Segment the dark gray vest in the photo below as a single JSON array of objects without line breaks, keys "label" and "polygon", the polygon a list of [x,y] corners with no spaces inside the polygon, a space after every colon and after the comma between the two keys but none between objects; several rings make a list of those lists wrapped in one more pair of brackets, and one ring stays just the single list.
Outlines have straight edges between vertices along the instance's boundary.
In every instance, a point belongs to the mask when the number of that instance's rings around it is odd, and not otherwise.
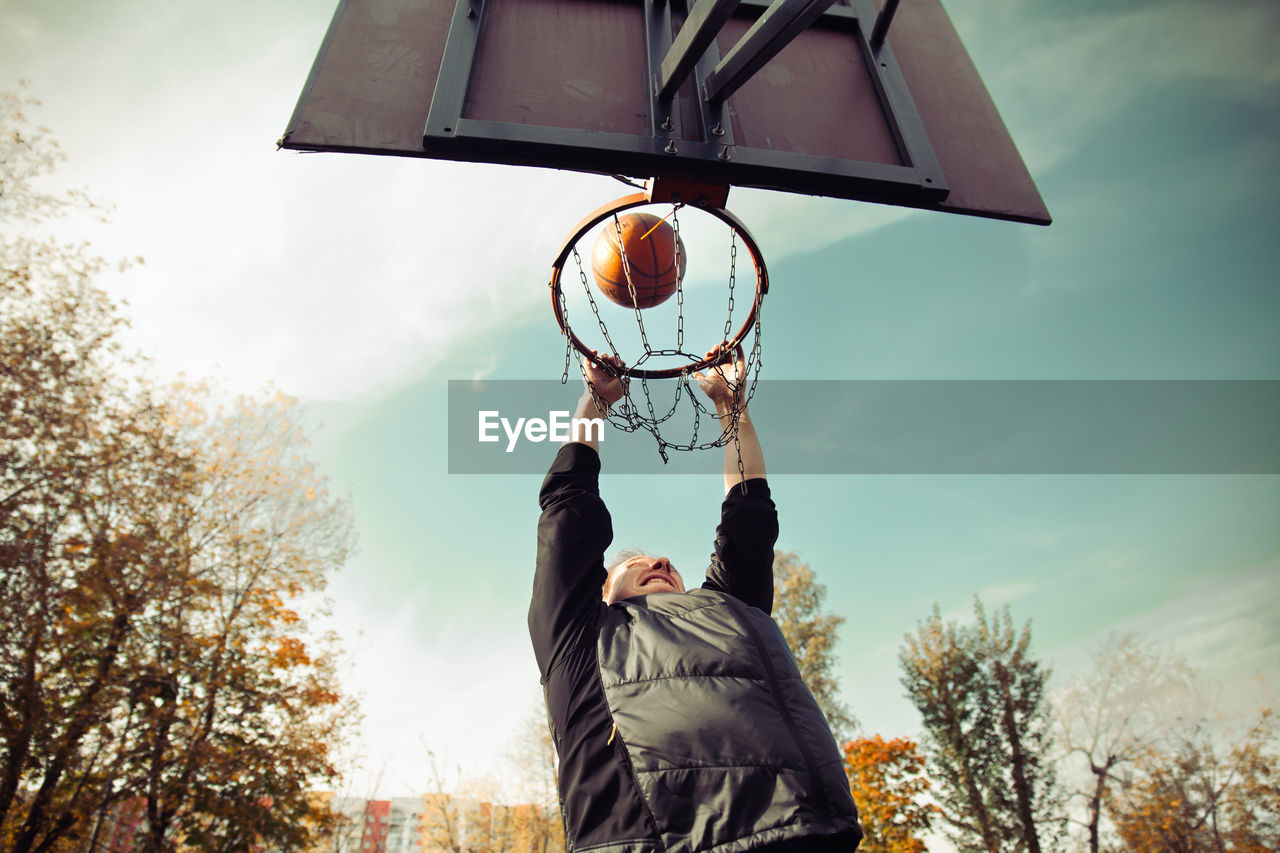
[{"label": "dark gray vest", "polygon": [[614,746],[631,770],[666,849],[673,851],[745,851],[769,843],[813,836],[844,836],[843,849],[853,850],[860,832],[841,757],[821,710],[803,682],[777,624],[763,612],[716,591],[701,589],[684,594],[655,594],[609,607],[600,626],[598,654],[604,691],[614,723]]}]

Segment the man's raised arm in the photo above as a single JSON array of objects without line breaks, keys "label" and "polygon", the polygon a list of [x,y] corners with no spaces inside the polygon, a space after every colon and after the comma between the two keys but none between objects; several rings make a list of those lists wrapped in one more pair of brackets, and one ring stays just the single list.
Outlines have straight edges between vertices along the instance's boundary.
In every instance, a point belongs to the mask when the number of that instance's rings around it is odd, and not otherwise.
[{"label": "man's raised arm", "polygon": [[596,361],[588,363],[584,379],[587,384],[574,415],[568,439],[558,453],[542,485],[539,501],[542,512],[539,520],[537,560],[528,623],[537,661],[544,679],[569,648],[583,639],[583,629],[600,603],[605,574],[603,556],[612,539],[611,519],[597,489],[600,466],[597,435],[592,431],[591,419],[607,417],[608,409],[625,392],[625,384],[614,375],[621,366],[608,356],[598,356]]},{"label": "man's raised arm", "polygon": [[[747,409],[743,406],[738,415],[737,442],[726,443],[723,471],[725,495],[711,562],[704,586],[731,594],[746,603],[771,614],[773,594],[773,548],[778,535],[777,515],[767,482],[762,447]],[[739,346],[730,361],[696,374],[695,379],[714,405],[723,428],[732,427],[733,411],[744,393],[745,367],[743,352]],[[710,357],[720,354],[721,346],[706,354]]]}]

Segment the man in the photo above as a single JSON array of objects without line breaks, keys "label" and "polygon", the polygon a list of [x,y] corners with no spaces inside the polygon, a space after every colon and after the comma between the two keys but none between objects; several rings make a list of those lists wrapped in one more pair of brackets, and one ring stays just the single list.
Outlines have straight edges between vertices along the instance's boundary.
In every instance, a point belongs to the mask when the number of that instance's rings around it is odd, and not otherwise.
[{"label": "man", "polygon": [[[616,359],[597,355],[584,372],[588,387],[578,403],[569,440],[561,448],[541,488],[537,562],[529,624],[559,759],[559,793],[569,849],[597,853],[784,851],[852,851],[862,838],[839,750],[770,613],[772,604],[772,561],[778,521],[765,476],[763,453],[747,411],[738,418],[738,447],[727,445],[724,469],[726,495],[705,585],[690,592],[669,559],[636,554],[605,570],[603,556],[612,539],[611,519],[597,491],[600,459],[594,434],[576,429],[578,421],[604,417],[625,391]],[[728,363],[695,376],[725,425],[731,418],[743,360],[740,349]]]}]

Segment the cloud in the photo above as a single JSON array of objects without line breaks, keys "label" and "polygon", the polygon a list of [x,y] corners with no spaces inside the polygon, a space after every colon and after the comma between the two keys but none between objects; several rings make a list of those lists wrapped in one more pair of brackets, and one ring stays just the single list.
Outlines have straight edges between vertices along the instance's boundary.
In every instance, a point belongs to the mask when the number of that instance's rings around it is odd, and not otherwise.
[{"label": "cloud", "polygon": [[1173,600],[1149,610],[1115,627],[1121,633],[1131,631],[1175,650],[1186,657],[1190,664],[1222,682],[1226,693],[1240,703],[1274,701],[1280,686],[1280,593],[1280,558],[1237,572],[1220,574],[1198,580]]},{"label": "cloud", "polygon": [[794,254],[812,251],[853,236],[869,233],[910,216],[921,214],[910,209],[838,199],[814,197],[761,190],[735,189],[731,193],[728,205],[747,225],[760,242],[767,264]]},{"label": "cloud", "polygon": [[1274,48],[1280,33],[1280,9],[1272,2],[1163,2],[1129,8],[1107,3],[1100,11],[1078,12],[1017,0],[960,10],[956,24],[1033,174],[1042,174],[1075,151],[1103,123],[1125,111],[1149,88],[1184,79],[1215,80],[1263,98],[1265,89],[1280,82],[1280,56]]},{"label": "cloud", "polygon": [[45,29],[38,18],[29,14],[25,14],[20,11],[10,9],[5,12],[4,18],[0,20],[0,32],[5,40],[14,39],[27,45],[34,45],[40,41],[44,33]]},{"label": "cloud", "polygon": [[[981,600],[984,611],[990,620],[992,615],[1001,608],[1030,595],[1036,591],[1039,585],[1028,580],[1012,579],[1001,583],[989,585],[977,591],[974,595]],[[963,605],[958,605],[942,613],[941,616],[944,623],[954,621],[962,625],[970,625],[977,622],[973,607],[973,599],[969,598]]]},{"label": "cloud", "polygon": [[356,558],[332,584],[336,612],[328,625],[353,646],[343,680],[344,689],[361,697],[363,767],[347,769],[346,787],[359,796],[414,796],[430,788],[427,749],[435,751],[444,771],[459,765],[468,777],[500,772],[510,740],[539,698],[534,662],[523,619],[487,608],[485,630],[477,632],[474,614],[431,606],[421,589],[401,589],[389,597],[382,583],[370,586],[369,579],[386,573],[373,559]]},{"label": "cloud", "polygon": [[[129,301],[134,343],[154,355],[163,374],[221,374],[238,390],[249,391],[273,381],[291,393],[311,398],[342,399],[381,393],[413,377],[457,343],[521,316],[544,297],[551,259],[565,232],[583,213],[615,194],[612,180],[566,173],[347,155],[302,155],[274,150],[322,33],[321,20],[312,40],[287,27],[238,30],[244,41],[227,52],[224,29],[236,15],[210,12],[211,21],[172,11],[160,16],[104,18],[90,41],[83,26],[45,36],[22,59],[45,106],[33,119],[51,125],[70,157],[57,178],[68,185],[86,185],[117,207],[112,224],[64,223],[63,239],[90,239],[96,250],[110,257],[142,255],[148,264],[103,281],[115,296]],[[28,29],[46,30],[49,22],[33,18]]]}]

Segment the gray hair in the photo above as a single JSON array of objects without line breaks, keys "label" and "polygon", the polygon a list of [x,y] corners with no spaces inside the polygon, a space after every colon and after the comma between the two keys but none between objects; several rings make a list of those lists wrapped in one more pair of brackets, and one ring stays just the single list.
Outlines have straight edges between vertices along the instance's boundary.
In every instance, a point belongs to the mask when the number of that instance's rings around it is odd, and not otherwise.
[{"label": "gray hair", "polygon": [[628,561],[637,557],[649,557],[653,556],[647,549],[636,547],[627,547],[619,550],[613,554],[611,559],[606,564],[606,569],[609,573],[618,566]]}]

